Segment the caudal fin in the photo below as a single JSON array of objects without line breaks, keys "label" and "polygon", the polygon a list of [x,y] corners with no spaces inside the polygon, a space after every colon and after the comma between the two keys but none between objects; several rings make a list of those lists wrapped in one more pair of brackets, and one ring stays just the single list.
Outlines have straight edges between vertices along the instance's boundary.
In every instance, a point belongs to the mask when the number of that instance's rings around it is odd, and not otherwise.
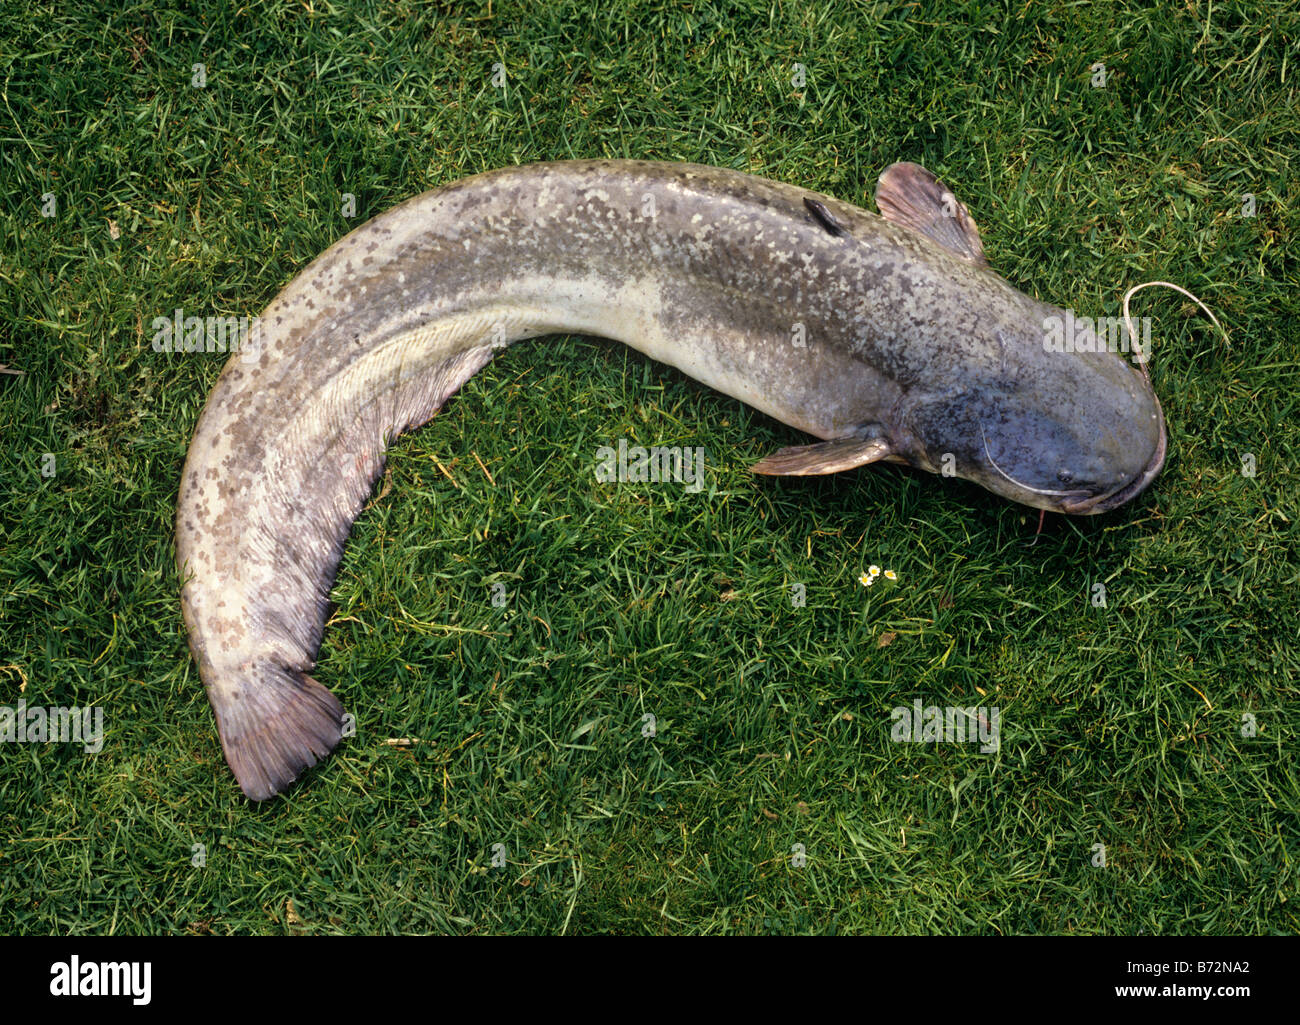
[{"label": "caudal fin", "polygon": [[224,755],[244,794],[253,801],[264,801],[285,790],[301,773],[331,752],[342,736],[343,707],[327,689],[301,670],[262,659],[235,680],[219,679],[207,690],[216,716]]}]

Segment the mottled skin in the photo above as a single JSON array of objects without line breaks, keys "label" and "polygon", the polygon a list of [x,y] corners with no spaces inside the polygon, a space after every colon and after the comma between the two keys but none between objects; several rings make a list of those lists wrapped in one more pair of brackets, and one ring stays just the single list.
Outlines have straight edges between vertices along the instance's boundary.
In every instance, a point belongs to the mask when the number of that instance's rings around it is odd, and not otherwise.
[{"label": "mottled skin", "polygon": [[[993,273],[907,227],[807,190],[718,168],[632,161],[580,161],[509,168],[470,178],[405,202],[342,238],[291,281],[262,315],[261,349],[232,356],[208,400],[191,444],[178,498],[177,545],[189,642],[214,707],[227,759],[249,798],[269,798],[338,743],[341,711],[336,700],[310,677],[344,540],[383,465],[386,440],[431,418],[450,395],[499,349],[518,339],[562,331],[614,338],[819,439],[874,438],[881,457],[937,472],[947,452],[957,473],[1017,502],[1068,512],[1099,512],[1131,497],[1153,477],[1164,455],[1163,421],[1147,382],[1117,354],[1063,354],[1044,351],[1042,318],[1062,312],[1024,295]],[[844,231],[831,231],[804,203],[817,198]]]}]

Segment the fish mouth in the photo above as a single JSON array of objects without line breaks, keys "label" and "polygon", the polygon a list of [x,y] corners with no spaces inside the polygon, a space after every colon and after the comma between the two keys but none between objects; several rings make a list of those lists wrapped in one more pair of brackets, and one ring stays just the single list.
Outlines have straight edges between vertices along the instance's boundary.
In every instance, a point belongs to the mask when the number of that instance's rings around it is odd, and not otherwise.
[{"label": "fish mouth", "polygon": [[1156,414],[1160,424],[1159,436],[1153,455],[1140,474],[1127,483],[1111,491],[1076,501],[1065,500],[1061,502],[1061,511],[1075,515],[1090,515],[1102,513],[1117,508],[1139,495],[1155,478],[1163,467],[1167,448],[1167,435],[1162,411],[1156,399]]}]

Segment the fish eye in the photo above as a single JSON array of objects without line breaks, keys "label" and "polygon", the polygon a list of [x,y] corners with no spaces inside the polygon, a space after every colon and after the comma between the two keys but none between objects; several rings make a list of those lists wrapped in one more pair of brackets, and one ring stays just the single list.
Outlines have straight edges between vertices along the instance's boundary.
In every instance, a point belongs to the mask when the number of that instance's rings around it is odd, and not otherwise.
[{"label": "fish eye", "polygon": [[1072,483],[1074,479],[1073,473],[1067,469],[1062,469],[1058,471],[1057,476],[1058,480],[1063,483],[1068,484]]}]

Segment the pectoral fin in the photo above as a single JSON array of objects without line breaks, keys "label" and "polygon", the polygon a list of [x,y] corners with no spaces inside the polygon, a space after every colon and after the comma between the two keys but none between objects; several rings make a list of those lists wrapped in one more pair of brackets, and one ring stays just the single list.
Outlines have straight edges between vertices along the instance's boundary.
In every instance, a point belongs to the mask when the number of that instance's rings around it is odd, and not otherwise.
[{"label": "pectoral fin", "polygon": [[844,438],[808,445],[783,448],[750,466],[752,472],[768,475],[795,476],[832,474],[888,458],[893,454],[888,442],[881,438]]},{"label": "pectoral fin", "polygon": [[930,171],[915,163],[902,162],[893,164],[882,173],[876,186],[875,199],[882,216],[890,221],[921,233],[976,266],[988,267],[978,229],[968,210]]}]

